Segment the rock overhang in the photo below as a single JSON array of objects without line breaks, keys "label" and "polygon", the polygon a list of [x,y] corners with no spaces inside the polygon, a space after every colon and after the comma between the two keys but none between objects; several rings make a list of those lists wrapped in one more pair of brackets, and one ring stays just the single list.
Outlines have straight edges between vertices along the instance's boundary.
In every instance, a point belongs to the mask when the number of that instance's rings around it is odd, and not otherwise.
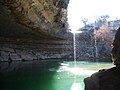
[{"label": "rock overhang", "polygon": [[1,10],[2,12],[0,13],[1,19],[0,18],[1,28],[1,36],[10,37],[17,38],[15,37],[21,38],[25,37],[36,38],[34,37],[39,38],[37,37],[44,38],[59,37],[63,38],[64,35],[62,35],[66,32],[67,26],[67,6],[69,2],[69,0],[1,0],[0,3]]}]

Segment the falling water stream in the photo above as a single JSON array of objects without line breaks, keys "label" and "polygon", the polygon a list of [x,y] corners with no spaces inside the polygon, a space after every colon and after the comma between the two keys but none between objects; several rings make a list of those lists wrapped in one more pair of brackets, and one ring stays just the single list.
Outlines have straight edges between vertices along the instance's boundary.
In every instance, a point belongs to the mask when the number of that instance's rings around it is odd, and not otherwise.
[{"label": "falling water stream", "polygon": [[[74,31],[73,36],[73,41],[74,53],[74,65],[75,71],[77,69],[76,64],[77,64],[76,59],[76,33]],[[72,85],[71,90],[80,90],[82,88],[81,85],[82,87],[81,83],[78,83],[77,80],[76,74],[74,74],[74,81]]]},{"label": "falling water stream", "polygon": [[74,67],[76,67],[76,33],[73,33],[73,41],[74,53]]},{"label": "falling water stream", "polygon": [[95,57],[97,63],[98,61],[97,62],[98,53],[97,45],[96,34],[96,30],[94,25],[94,40],[95,44],[94,42],[95,52]]}]

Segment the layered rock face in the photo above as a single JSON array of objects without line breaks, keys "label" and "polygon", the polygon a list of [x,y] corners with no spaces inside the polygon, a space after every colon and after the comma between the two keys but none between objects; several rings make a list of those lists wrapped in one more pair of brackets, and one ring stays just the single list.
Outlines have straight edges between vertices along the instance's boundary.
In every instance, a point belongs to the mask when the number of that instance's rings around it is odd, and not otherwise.
[{"label": "layered rock face", "polygon": [[[70,45],[68,43],[68,46],[64,40],[59,41],[55,40],[51,41],[53,40],[47,41],[49,40],[37,41],[31,41],[33,40],[29,41],[25,40],[25,41],[17,39],[16,42],[13,38],[13,40],[7,39],[9,40],[5,40],[5,38],[3,38],[5,42],[0,42],[0,61],[5,61],[9,62],[14,61],[20,61],[33,60],[37,60],[52,59],[61,59],[66,58],[66,57],[69,53],[69,51],[70,53],[69,48],[66,48]],[[66,50],[68,51],[65,51]]]},{"label": "layered rock face", "polygon": [[5,61],[24,60],[37,60],[41,59],[58,58],[62,58],[67,54],[63,53],[66,49],[66,47],[63,47],[67,45],[66,41],[67,21],[67,6],[69,2],[69,0],[1,0],[0,3],[0,12],[1,10],[0,17],[0,61]]}]

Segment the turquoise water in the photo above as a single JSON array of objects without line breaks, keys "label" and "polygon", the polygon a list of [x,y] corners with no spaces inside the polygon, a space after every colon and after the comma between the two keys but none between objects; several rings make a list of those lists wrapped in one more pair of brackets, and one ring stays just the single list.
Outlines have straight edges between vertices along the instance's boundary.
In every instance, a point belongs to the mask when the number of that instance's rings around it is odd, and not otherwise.
[{"label": "turquoise water", "polygon": [[93,73],[99,70],[100,69],[110,68],[113,67],[112,63],[102,63],[88,62],[80,61],[76,63],[76,67],[74,67],[74,63],[73,61],[55,62],[42,62],[42,63],[37,61],[33,62],[32,61],[30,62],[15,62],[10,64],[6,63],[0,63],[1,68],[0,69],[0,90],[84,90],[84,85],[83,80],[84,78],[89,76]]}]

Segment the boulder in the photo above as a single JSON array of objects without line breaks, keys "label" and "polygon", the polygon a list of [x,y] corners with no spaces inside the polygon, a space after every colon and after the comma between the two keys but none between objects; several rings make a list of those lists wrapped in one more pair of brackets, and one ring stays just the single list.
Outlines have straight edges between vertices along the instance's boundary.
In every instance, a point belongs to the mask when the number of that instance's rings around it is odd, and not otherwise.
[{"label": "boulder", "polygon": [[106,70],[105,69],[101,70],[98,72],[85,79],[84,78],[85,86],[85,90],[120,90],[120,67],[114,67]]}]

